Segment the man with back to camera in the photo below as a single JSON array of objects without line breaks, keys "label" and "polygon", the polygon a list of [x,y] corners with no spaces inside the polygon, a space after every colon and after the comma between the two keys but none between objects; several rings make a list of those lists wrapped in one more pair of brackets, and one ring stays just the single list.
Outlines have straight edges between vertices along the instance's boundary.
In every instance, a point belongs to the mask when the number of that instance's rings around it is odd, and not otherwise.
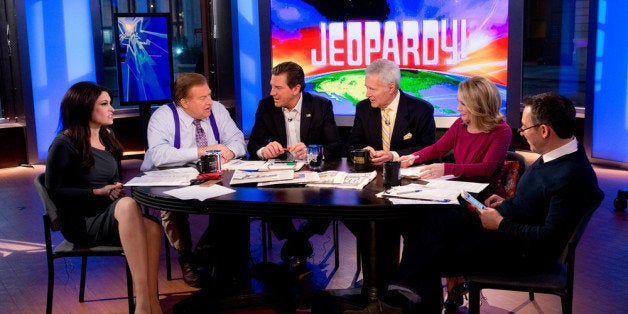
[{"label": "man with back to camera", "polygon": [[[367,99],[360,101],[356,106],[356,113],[353,127],[349,136],[349,146],[353,148],[367,148],[370,152],[370,160],[373,165],[380,166],[387,161],[397,161],[401,155],[405,155],[435,143],[435,123],[433,115],[434,110],[432,105],[426,101],[409,95],[400,90],[400,71],[398,65],[392,61],[384,59],[378,59],[367,67],[365,81]],[[377,269],[382,285],[378,287],[379,291],[384,291],[398,262],[400,233],[396,221],[384,221],[376,223],[378,235],[377,239],[378,255]],[[362,252],[368,250],[368,241],[364,241],[368,226],[365,222],[343,222],[356,236]],[[369,261],[363,259],[364,269],[367,269]],[[371,287],[363,287],[367,290]]]},{"label": "man with back to camera", "polygon": [[[532,151],[541,155],[523,174],[517,186],[515,196],[506,200],[494,194],[486,200],[484,209],[476,209],[472,212],[459,209],[426,211],[419,213],[420,217],[407,221],[403,256],[395,278],[384,301],[390,305],[379,304],[392,312],[391,305],[412,313],[441,313],[443,295],[440,276],[444,272],[468,274],[532,274],[553,267],[583,216],[603,199],[603,193],[598,186],[597,179],[584,150],[575,137],[575,108],[570,100],[555,93],[546,93],[525,98],[519,134],[526,139]],[[373,305],[359,313],[375,313]]]},{"label": "man with back to camera", "polygon": [[[249,138],[248,147],[249,154],[251,159],[260,159],[287,158],[306,159],[307,145],[314,144],[319,144],[323,145],[325,160],[333,160],[339,157],[340,150],[339,137],[330,100],[303,91],[305,85],[303,68],[294,62],[284,62],[275,66],[272,70],[270,83],[271,87],[270,96],[263,99],[259,102],[254,125]],[[312,248],[308,238],[314,234],[324,234],[329,224],[329,220],[311,220],[306,223],[297,231],[290,219],[275,219],[270,220],[270,227],[278,239],[287,239],[281,251],[281,259],[293,267],[304,266],[307,259],[312,253]]]},{"label": "man with back to camera", "polygon": [[[206,79],[203,75],[195,73],[182,73],[176,79],[174,89],[174,101],[176,107],[171,104],[162,106],[153,113],[150,119],[147,130],[148,149],[141,167],[142,172],[160,167],[174,167],[194,164],[201,156],[205,155],[207,150],[221,150],[222,162],[226,162],[234,158],[243,156],[247,153],[243,134],[238,128],[224,106],[218,102],[212,100],[211,92]],[[161,211],[162,224],[171,245],[178,251],[180,265],[184,280],[189,286],[200,287],[199,277],[192,260],[192,242],[188,215],[167,211]],[[221,232],[217,230],[220,221],[224,222],[232,219],[212,215],[208,228],[197,245],[197,249],[202,245],[206,245],[210,237],[213,241]]]}]

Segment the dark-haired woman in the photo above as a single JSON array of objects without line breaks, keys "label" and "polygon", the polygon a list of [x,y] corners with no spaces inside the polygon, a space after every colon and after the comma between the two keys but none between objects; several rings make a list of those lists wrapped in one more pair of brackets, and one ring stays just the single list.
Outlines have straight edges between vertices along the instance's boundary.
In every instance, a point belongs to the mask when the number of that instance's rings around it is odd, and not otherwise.
[{"label": "dark-haired woman", "polygon": [[73,85],[65,94],[61,103],[61,130],[50,146],[46,166],[46,186],[59,210],[63,225],[61,231],[65,238],[73,243],[89,245],[112,244],[121,244],[130,268],[136,293],[136,313],[161,313],[157,290],[157,276],[161,243],[161,227],[157,222],[143,215],[140,206],[131,197],[125,197],[124,189],[120,182],[119,167],[122,154],[122,147],[107,126],[112,125],[114,109],[111,105],[110,91],[106,88],[90,82],[80,82]]}]

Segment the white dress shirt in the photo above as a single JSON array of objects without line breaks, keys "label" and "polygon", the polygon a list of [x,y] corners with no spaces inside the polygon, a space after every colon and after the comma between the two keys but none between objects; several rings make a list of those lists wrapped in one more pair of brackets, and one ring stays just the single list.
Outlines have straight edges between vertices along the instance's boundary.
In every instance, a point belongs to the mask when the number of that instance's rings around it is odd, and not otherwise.
[{"label": "white dress shirt", "polygon": [[283,111],[285,121],[286,129],[287,142],[287,146],[291,146],[297,143],[301,142],[300,137],[300,123],[301,119],[302,97],[302,93],[296,105],[291,111],[286,108],[282,108],[282,113]]},{"label": "white dress shirt", "polygon": [[574,137],[571,141],[566,144],[551,151],[541,156],[542,159],[544,163],[546,163],[558,158],[564,155],[566,155],[577,151],[578,147],[578,143],[576,138]]},{"label": "white dress shirt", "polygon": [[[282,113],[283,111],[286,133],[287,143],[287,147],[291,146],[297,143],[301,142],[300,135],[300,126],[302,107],[303,95],[301,92],[298,102],[292,110],[282,107]],[[258,149],[256,153],[260,159],[265,159],[262,153],[265,147],[261,147],[263,148]],[[293,152],[288,152],[294,157],[295,157]]]}]

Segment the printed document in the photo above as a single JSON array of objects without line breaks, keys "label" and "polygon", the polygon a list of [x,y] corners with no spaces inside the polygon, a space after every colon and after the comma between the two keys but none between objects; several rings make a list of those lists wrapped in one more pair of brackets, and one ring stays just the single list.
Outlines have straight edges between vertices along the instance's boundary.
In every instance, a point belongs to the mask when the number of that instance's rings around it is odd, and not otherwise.
[{"label": "printed document", "polygon": [[180,168],[176,168],[161,170],[147,171],[133,178],[126,183],[125,186],[183,186],[190,185],[190,180],[195,179],[199,173],[194,167],[182,167]]},{"label": "printed document", "polygon": [[263,167],[267,162],[263,160],[251,160],[233,159],[226,163],[222,164],[222,170],[251,170],[256,171]]},{"label": "printed document", "polygon": [[231,178],[230,185],[253,183],[272,181],[287,180],[294,178],[294,171],[292,170],[264,171],[266,172],[253,171],[235,170],[235,171]]},{"label": "printed document", "polygon": [[235,192],[235,190],[215,184],[208,187],[196,185],[184,187],[166,191],[164,193],[180,199],[188,200],[191,199],[197,199],[201,201],[208,199]]},{"label": "printed document", "polygon": [[376,177],[377,173],[376,171],[365,173],[349,173],[341,171],[328,171],[319,173],[320,181],[309,183],[305,186],[312,187],[337,188],[346,189],[354,189],[358,190],[363,188]]},{"label": "printed document", "polygon": [[295,172],[292,179],[272,181],[266,182],[259,182],[257,187],[276,185],[304,185],[308,183],[319,181],[319,176],[317,172],[307,172]]},{"label": "printed document", "polygon": [[422,201],[426,201],[431,203],[448,204],[458,204],[457,198],[460,193],[460,190],[454,190],[439,188],[431,188],[424,185],[414,183],[406,185],[393,187],[385,191],[378,196],[393,198],[400,198],[417,200]]}]

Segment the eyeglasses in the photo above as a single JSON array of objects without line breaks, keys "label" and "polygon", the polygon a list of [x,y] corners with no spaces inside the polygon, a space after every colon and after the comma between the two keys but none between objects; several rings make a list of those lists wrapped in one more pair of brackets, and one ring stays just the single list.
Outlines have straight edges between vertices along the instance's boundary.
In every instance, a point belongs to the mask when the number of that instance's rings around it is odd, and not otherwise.
[{"label": "eyeglasses", "polygon": [[524,128],[520,128],[516,131],[519,133],[522,133],[529,129],[537,127],[542,125],[544,123],[538,123],[540,124],[536,124],[529,127]]}]

